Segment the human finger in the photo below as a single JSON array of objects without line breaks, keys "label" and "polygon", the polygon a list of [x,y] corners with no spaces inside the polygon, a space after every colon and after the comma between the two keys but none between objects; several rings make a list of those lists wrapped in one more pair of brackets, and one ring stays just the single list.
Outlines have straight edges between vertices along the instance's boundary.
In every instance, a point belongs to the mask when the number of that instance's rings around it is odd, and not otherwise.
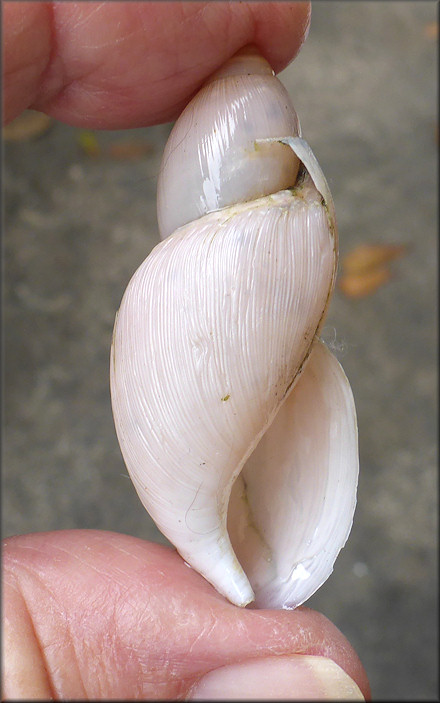
[{"label": "human finger", "polygon": [[[289,611],[240,609],[226,601],[200,575],[185,564],[175,550],[120,534],[101,531],[73,530],[19,536],[4,541],[4,618],[4,699],[55,698],[184,699],[188,696],[214,698],[216,685],[227,694],[230,684],[259,676],[251,668],[257,666],[262,674],[269,668],[279,680],[286,679],[290,698],[304,698],[304,685],[311,687],[315,698],[335,698],[335,690],[369,694],[367,678],[358,657],[346,639],[324,616],[306,608]],[[323,659],[325,669],[313,667]],[[265,696],[260,683],[258,699]],[[238,698],[232,690],[229,697]]]},{"label": "human finger", "polygon": [[7,123],[26,108],[39,109],[68,124],[91,128],[116,129],[145,126],[175,119],[204,80],[229,57],[246,44],[255,44],[277,72],[285,67],[296,55],[307,33],[311,6],[306,2],[237,3],[231,2],[4,2],[3,9],[4,118]]}]

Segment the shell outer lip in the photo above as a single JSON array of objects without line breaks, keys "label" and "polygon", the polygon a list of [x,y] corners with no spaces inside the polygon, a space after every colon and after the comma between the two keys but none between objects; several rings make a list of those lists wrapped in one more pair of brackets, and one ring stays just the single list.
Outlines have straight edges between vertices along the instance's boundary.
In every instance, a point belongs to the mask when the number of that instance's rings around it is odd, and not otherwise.
[{"label": "shell outer lip", "polygon": [[330,226],[334,237],[336,238],[337,234],[335,210],[334,204],[330,189],[327,181],[316,157],[307,141],[300,137],[296,137],[286,136],[287,137],[259,139],[255,143],[282,143],[289,146],[306,168],[316,188],[322,197],[328,214]]},{"label": "shell outer lip", "polygon": [[335,210],[333,198],[327,181],[319,163],[308,142],[301,137],[284,136],[286,137],[258,139],[255,143],[282,143],[290,147],[302,163],[318,192],[321,196],[323,200],[323,204],[327,213],[328,222],[333,241],[335,257],[335,265],[333,277],[329,293],[329,297],[316,333],[318,334],[322,326],[329,303],[335,284],[338,262],[338,252],[339,248],[337,227]]}]

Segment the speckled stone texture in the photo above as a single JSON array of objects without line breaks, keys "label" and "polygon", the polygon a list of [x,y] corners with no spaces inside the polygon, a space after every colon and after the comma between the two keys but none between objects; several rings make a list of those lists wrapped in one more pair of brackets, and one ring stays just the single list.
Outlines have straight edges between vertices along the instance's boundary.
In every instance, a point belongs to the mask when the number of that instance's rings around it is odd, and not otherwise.
[{"label": "speckled stone texture", "polygon": [[[315,2],[309,38],[298,59],[281,75],[300,116],[304,135],[314,149],[332,188],[338,217],[341,257],[360,243],[394,243],[410,245],[406,256],[392,264],[394,279],[371,295],[355,301],[335,291],[323,335],[342,363],[352,385],[358,413],[361,471],[357,509],[352,535],[336,563],[334,574],[307,604],[321,611],[338,625],[358,650],[371,680],[373,697],[382,700],[429,700],[437,697],[437,486],[436,321],[437,293],[436,92],[436,2]],[[109,353],[114,317],[128,279],[158,240],[155,207],[156,177],[170,124],[127,133],[111,132],[96,135],[103,146],[131,138],[152,143],[152,151],[138,161],[89,157],[78,146],[79,130],[55,122],[49,131],[33,141],[6,143],[4,164],[5,226],[4,249],[4,307],[3,535],[78,527],[114,530],[164,542],[141,505],[126,472],[117,443],[111,412],[108,377]]]}]

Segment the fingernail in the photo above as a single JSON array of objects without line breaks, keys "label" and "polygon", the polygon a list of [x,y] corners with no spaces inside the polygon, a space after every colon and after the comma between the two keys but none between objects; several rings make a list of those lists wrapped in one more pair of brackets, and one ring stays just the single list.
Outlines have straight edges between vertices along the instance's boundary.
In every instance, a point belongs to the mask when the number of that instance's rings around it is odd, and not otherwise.
[{"label": "fingernail", "polygon": [[330,700],[365,700],[357,684],[332,660],[320,656],[295,655],[291,656],[276,656],[256,659],[222,667],[206,674],[191,691],[188,700],[271,700],[275,699]]}]

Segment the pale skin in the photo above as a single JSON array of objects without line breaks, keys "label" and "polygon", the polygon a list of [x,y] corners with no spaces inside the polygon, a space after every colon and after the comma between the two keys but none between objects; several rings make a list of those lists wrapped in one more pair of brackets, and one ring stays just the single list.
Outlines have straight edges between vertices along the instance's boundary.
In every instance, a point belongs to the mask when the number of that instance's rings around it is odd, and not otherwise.
[{"label": "pale skin", "polygon": [[[219,595],[199,574],[186,566],[175,550],[125,535],[100,531],[79,530],[23,535],[3,541],[3,698],[184,699],[203,675],[227,664],[272,656],[311,655],[331,658],[355,681],[366,698],[370,698],[368,680],[358,657],[346,638],[323,615],[303,607],[293,611],[252,610],[236,608]],[[277,72],[295,57],[307,33],[310,9],[307,3],[69,3],[4,3],[3,7],[4,89],[4,119],[6,123],[28,108],[39,109],[68,124],[95,129],[118,129],[145,126],[175,119],[204,80],[230,56],[245,45],[255,44]]]}]

